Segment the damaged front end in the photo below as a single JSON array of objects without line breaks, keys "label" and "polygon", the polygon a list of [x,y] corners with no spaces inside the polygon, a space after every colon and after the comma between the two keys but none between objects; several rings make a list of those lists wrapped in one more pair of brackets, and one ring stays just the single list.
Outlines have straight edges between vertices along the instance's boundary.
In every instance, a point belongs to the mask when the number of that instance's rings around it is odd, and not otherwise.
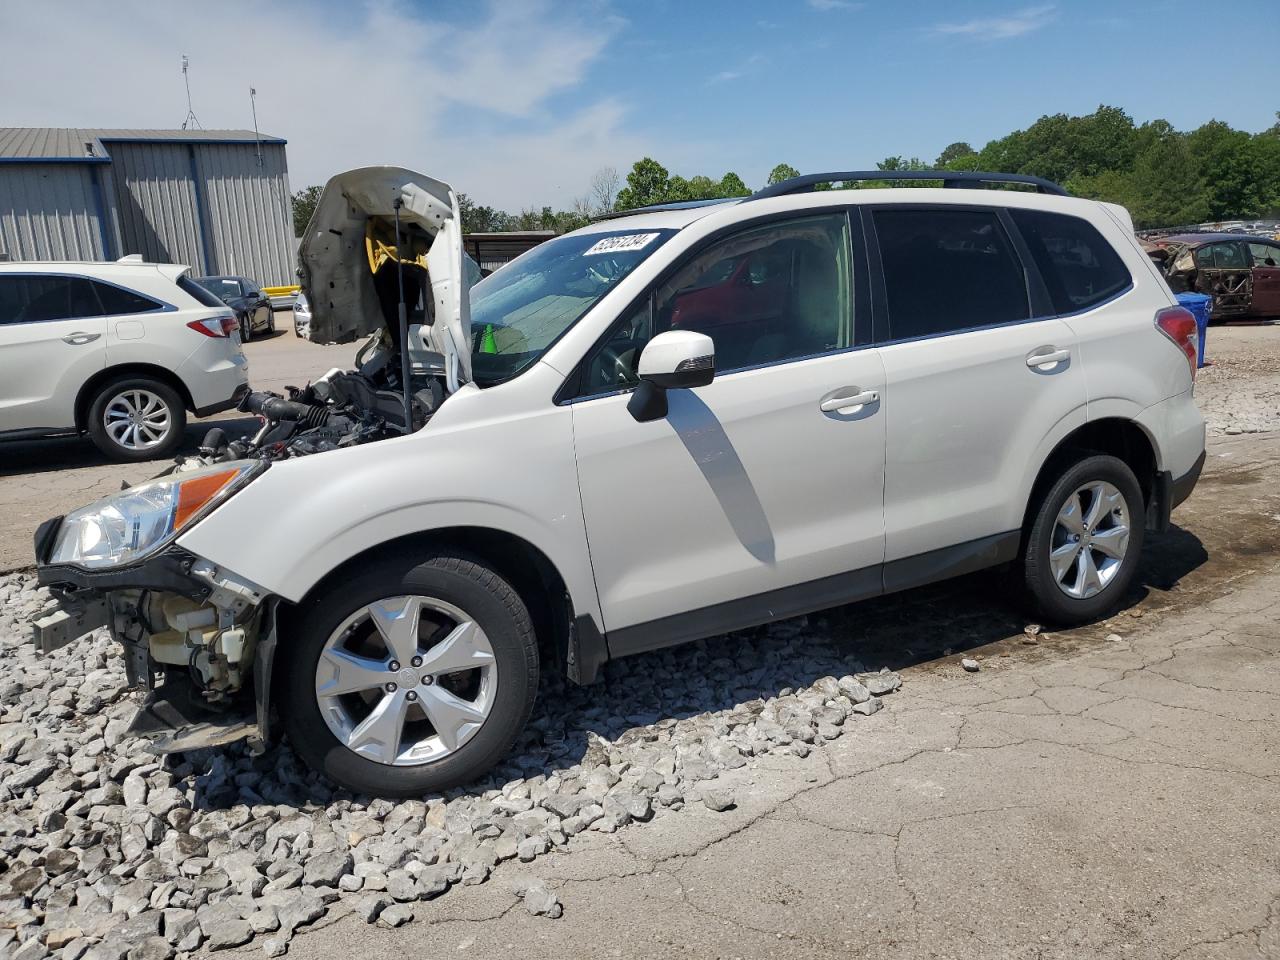
[{"label": "damaged front end", "polygon": [[33,620],[33,644],[46,656],[94,630],[105,626],[121,646],[128,684],[148,692],[129,732],[150,739],[158,753],[221,745],[246,737],[260,747],[268,735],[268,698],[275,641],[276,600],[260,587],[185,551],[174,543],[176,536],[266,469],[266,463],[249,461],[189,471],[144,483],[42,525],[36,534],[37,578],[56,600]]},{"label": "damaged front end", "polygon": [[269,701],[279,599],[261,587],[178,546],[177,537],[277,461],[400,436],[422,429],[445,400],[471,378],[469,292],[480,270],[462,251],[458,200],[449,185],[397,167],[371,167],[340,174],[327,183],[300,249],[300,275],[311,309],[310,340],[341,343],[365,336],[352,370],[333,369],[286,396],[264,392],[248,393],[239,408],[260,418],[261,426],[251,437],[232,439],[220,428],[211,429],[197,455],[183,457],[161,475],[43,524],[36,535],[37,577],[56,602],[33,620],[33,643],[46,655],[103,626],[121,646],[129,685],[147,691],[130,733],[150,739],[157,753],[215,746],[246,737],[259,749],[269,736]]}]

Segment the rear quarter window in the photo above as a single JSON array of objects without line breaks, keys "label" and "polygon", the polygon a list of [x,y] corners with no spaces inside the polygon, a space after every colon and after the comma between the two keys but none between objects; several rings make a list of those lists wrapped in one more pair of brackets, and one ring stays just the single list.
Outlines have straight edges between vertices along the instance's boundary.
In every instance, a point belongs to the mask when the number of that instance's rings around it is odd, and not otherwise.
[{"label": "rear quarter window", "polygon": [[190,276],[185,274],[176,281],[178,287],[201,304],[208,307],[226,308],[224,302],[204,287],[192,280]]},{"label": "rear quarter window", "polygon": [[163,308],[161,304],[147,297],[128,289],[97,281],[90,281],[102,306],[102,311],[105,315],[112,316],[151,312]]},{"label": "rear quarter window", "polygon": [[1030,250],[1047,288],[1055,313],[1066,314],[1088,309],[1114,296],[1131,285],[1132,279],[1120,256],[1095,228],[1085,220],[1077,217],[1034,210],[1010,209],[1010,214]]}]

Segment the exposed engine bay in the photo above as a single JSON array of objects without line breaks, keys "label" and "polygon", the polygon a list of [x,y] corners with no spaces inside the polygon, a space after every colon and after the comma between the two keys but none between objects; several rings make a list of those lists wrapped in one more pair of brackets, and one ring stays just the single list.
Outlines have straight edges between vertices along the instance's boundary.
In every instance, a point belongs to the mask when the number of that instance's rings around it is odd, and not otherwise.
[{"label": "exposed engine bay", "polygon": [[409,383],[409,420],[406,425],[404,397],[396,357],[375,337],[357,357],[357,368],[348,372],[334,368],[301,389],[289,386],[287,398],[270,392],[251,392],[242,399],[238,409],[259,417],[263,426],[250,438],[228,439],[223,428],[212,428],[202,442],[198,454],[183,459],[176,470],[251,458],[278,460],[363,444],[422,429],[445,398],[444,362],[435,354],[430,364],[415,360]]},{"label": "exposed engine bay", "polygon": [[327,182],[299,250],[299,277],[312,314],[307,338],[317,342],[347,342],[367,336],[351,370],[333,369],[303,387],[287,387],[288,396],[266,392],[249,393],[238,408],[260,418],[262,425],[252,437],[231,439],[218,427],[209,432],[196,455],[182,459],[176,471],[248,458],[279,460],[367,443],[421,430],[443,401],[471,375],[469,290],[481,277],[479,266],[462,251],[456,201],[448,185],[400,167],[371,167],[341,173]]}]

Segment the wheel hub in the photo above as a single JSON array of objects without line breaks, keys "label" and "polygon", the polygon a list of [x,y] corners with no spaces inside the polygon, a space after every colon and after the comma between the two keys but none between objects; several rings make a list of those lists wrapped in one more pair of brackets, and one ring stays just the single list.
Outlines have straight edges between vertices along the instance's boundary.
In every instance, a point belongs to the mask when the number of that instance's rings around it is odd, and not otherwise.
[{"label": "wheel hub", "polygon": [[1115,486],[1105,481],[1092,481],[1077,488],[1062,505],[1056,518],[1049,548],[1049,565],[1059,589],[1073,599],[1088,599],[1102,592],[1115,579],[1127,554],[1130,530],[1126,504],[1123,496]]},{"label": "wheel hub", "polygon": [[322,717],[333,735],[348,749],[375,762],[397,766],[415,766],[434,762],[457,751],[479,732],[492,710],[497,690],[497,661],[486,634],[467,613],[447,602],[423,596],[399,596],[364,605],[344,620],[326,641],[315,670],[315,692]]}]

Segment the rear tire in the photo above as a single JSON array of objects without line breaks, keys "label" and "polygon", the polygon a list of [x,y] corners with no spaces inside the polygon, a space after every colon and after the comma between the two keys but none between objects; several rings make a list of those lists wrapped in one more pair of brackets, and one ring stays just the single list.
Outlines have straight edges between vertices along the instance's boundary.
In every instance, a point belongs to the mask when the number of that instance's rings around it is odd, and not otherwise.
[{"label": "rear tire", "polygon": [[186,410],[182,399],[172,387],[161,381],[147,376],[130,376],[111,381],[101,388],[90,404],[87,416],[87,431],[93,442],[103,454],[116,461],[137,462],[170,457],[182,443],[186,425]]},{"label": "rear tire", "polygon": [[527,609],[513,588],[480,561],[461,554],[439,553],[415,565],[392,559],[371,565],[312,602],[290,632],[288,654],[276,661],[287,665],[280,702],[291,745],[311,768],[351,791],[392,798],[419,797],[476,780],[506,755],[530,715],[537,689],[539,665],[536,638]]},{"label": "rear tire", "polygon": [[269,310],[268,318],[267,331],[268,335],[274,337],[277,331],[276,326],[274,309]]},{"label": "rear tire", "polygon": [[1123,461],[1109,455],[1087,454],[1064,469],[1060,477],[1042,495],[1026,533],[1021,561],[1023,582],[1033,611],[1048,622],[1061,625],[1076,625],[1101,619],[1115,610],[1133,582],[1144,541],[1145,507],[1140,485],[1132,470]]},{"label": "rear tire", "polygon": [[246,314],[241,316],[239,321],[240,335],[242,344],[250,342],[252,338],[252,321],[251,316]]}]

